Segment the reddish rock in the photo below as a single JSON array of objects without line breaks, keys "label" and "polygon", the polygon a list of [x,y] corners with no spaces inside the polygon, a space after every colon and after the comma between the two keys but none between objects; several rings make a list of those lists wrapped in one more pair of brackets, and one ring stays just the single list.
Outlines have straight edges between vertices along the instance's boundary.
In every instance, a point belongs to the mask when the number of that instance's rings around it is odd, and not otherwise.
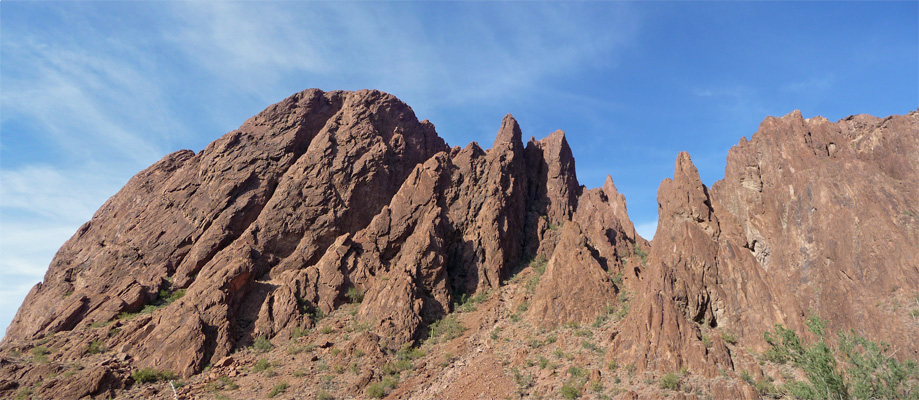
[{"label": "reddish rock", "polygon": [[535,290],[529,314],[541,328],[550,328],[570,322],[585,324],[593,322],[605,309],[616,305],[616,289],[607,271],[591,253],[587,240],[577,223],[569,222],[563,226],[560,240]]},{"label": "reddish rock", "polygon": [[[313,342],[343,365],[360,350],[370,367],[382,365],[391,352],[426,337],[428,327],[452,311],[459,299],[499,288],[537,256],[549,261],[535,288],[492,298],[489,312],[466,320],[473,332],[502,322],[502,302],[529,302],[528,321],[544,329],[571,322],[591,323],[610,306],[631,308],[624,321],[605,325],[606,358],[653,375],[683,368],[705,380],[701,386],[716,398],[756,398],[753,387],[717,377],[745,370],[762,376],[753,357],[725,344],[720,333],[734,333],[746,349],[764,350],[763,333],[779,322],[801,332],[808,308],[829,320],[830,328],[853,328],[871,338],[893,343],[898,357],[917,358],[915,322],[895,305],[912,297],[919,282],[919,211],[914,204],[919,192],[919,112],[882,119],[860,115],[835,123],[794,113],[781,118],[767,118],[750,141],[743,140],[729,152],[725,178],[708,190],[686,153],[678,155],[673,178],[663,181],[658,192],[659,224],[653,244],[638,236],[611,177],[601,188],[587,189],[578,184],[573,155],[562,130],[524,145],[520,128],[512,116],[505,115],[491,149],[448,147],[427,121],[418,121],[408,105],[379,91],[327,92],[309,89],[271,106],[196,154],[187,150],[173,153],[136,175],[63,245],[42,282],[32,289],[0,345],[0,397],[29,386],[39,397],[60,398],[113,395],[131,384],[130,371],[145,367],[170,370],[188,379],[209,364],[244,377],[245,356],[230,355],[262,336],[278,345],[314,326],[320,317],[350,306],[352,323],[367,328],[346,336],[326,335]],[[491,381],[490,395],[502,397],[527,388],[526,378],[514,383],[498,366],[533,359],[528,349],[516,348],[509,362],[492,353],[443,363],[482,368],[471,375],[453,375],[425,393],[466,398],[486,392],[475,381]],[[19,356],[41,343],[54,350],[49,364],[29,363]],[[42,380],[78,360],[88,366],[78,378]],[[356,395],[378,375],[364,371],[345,387]],[[481,332],[462,339],[466,347],[488,352]],[[418,380],[435,378],[427,368],[441,360],[417,361]],[[127,389],[135,396],[163,396],[151,387]],[[623,398],[660,397],[646,389],[621,394]],[[411,383],[391,394],[392,398],[412,398]],[[93,341],[108,351],[90,355]],[[607,376],[592,372],[590,380],[605,381]],[[697,398],[687,391],[673,397]]]},{"label": "reddish rock", "polygon": [[891,305],[917,294],[911,289],[919,286],[919,250],[915,245],[919,240],[919,213],[915,201],[919,196],[919,112],[884,118],[858,115],[833,123],[821,117],[806,119],[797,111],[780,118],[767,117],[750,141],[743,140],[729,152],[725,178],[713,185],[712,194],[738,222],[742,244],[761,266],[765,278],[774,286],[788,288],[788,296],[777,301],[779,308],[789,309],[791,305],[814,310],[829,322],[830,330],[854,328],[862,334],[893,344],[901,357],[919,359],[919,337],[905,312]]}]

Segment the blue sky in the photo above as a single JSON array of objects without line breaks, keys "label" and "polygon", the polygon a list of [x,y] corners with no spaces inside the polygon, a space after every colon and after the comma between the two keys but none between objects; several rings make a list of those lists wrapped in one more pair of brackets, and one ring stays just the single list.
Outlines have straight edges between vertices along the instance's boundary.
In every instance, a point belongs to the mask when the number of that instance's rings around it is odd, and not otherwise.
[{"label": "blue sky", "polygon": [[375,88],[392,93],[411,105],[420,119],[430,119],[449,144],[462,146],[473,140],[489,147],[505,113],[515,114],[526,136],[544,137],[556,129],[564,129],[576,157],[578,178],[587,187],[600,186],[608,173],[627,200],[629,212],[640,233],[650,239],[656,226],[656,191],[660,181],[671,175],[677,151],[689,151],[706,185],[722,178],[727,150],[743,136],[750,137],[764,117],[800,109],[806,117],[819,115],[835,120],[860,112],[877,115],[904,114],[919,107],[919,11],[918,2],[565,2],[317,3],[291,2],[4,2],[0,3],[0,333],[5,329],[28,290],[41,279],[56,249],[135,173],[174,150],[188,148],[196,151],[267,106],[303,89],[317,87],[325,90]]}]

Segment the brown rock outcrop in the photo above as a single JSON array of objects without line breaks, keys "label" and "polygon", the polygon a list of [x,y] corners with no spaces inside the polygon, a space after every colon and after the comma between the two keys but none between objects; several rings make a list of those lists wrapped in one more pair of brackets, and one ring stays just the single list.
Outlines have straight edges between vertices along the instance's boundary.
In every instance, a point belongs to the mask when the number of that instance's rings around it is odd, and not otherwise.
[{"label": "brown rock outcrop", "polygon": [[738,241],[757,261],[765,278],[775,287],[787,288],[786,295],[773,301],[788,314],[794,306],[813,310],[829,321],[830,330],[854,328],[863,335],[881,339],[895,345],[901,357],[919,358],[919,332],[905,310],[893,306],[917,295],[915,288],[919,286],[919,212],[916,205],[919,188],[919,112],[884,118],[858,115],[833,123],[821,117],[805,119],[796,111],[783,117],[765,119],[750,141],[743,140],[729,152],[725,178],[713,185],[712,195],[725,209],[719,215],[732,216],[739,225]]},{"label": "brown rock outcrop", "polygon": [[559,242],[534,293],[530,314],[541,327],[551,327],[571,322],[580,323],[591,323],[605,308],[616,305],[617,290],[606,268],[592,254],[587,240],[577,223],[569,222],[562,227]]},{"label": "brown rock outcrop", "polygon": [[[659,223],[653,244],[638,236],[610,176],[601,188],[587,189],[578,184],[572,152],[562,130],[524,145],[520,127],[511,115],[505,116],[491,149],[448,147],[427,120],[419,122],[410,108],[393,96],[376,91],[334,92],[307,90],[273,105],[197,153],[176,151],[138,174],[59,250],[42,282],[32,289],[0,345],[0,356],[53,351],[50,364],[0,360],[0,395],[5,396],[22,387],[48,397],[74,398],[114,394],[132,385],[130,370],[149,367],[192,377],[209,364],[234,375],[240,354],[226,357],[260,337],[293,344],[325,315],[344,315],[362,331],[338,337],[322,336],[315,343],[343,368],[349,357],[365,353],[369,364],[379,368],[392,352],[426,338],[430,327],[470,296],[515,288],[489,300],[490,310],[470,320],[478,324],[500,324],[505,300],[526,316],[528,325],[551,331],[569,323],[591,324],[604,335],[581,345],[650,375],[683,369],[708,381],[703,386],[720,397],[753,398],[758,394],[748,385],[719,380],[719,374],[763,373],[748,354],[720,338],[729,333],[757,352],[764,349],[763,333],[778,322],[801,332],[808,308],[829,320],[831,328],[853,328],[873,339],[893,342],[901,357],[919,358],[915,321],[893,305],[918,295],[919,231],[919,112],[883,119],[859,115],[834,124],[819,118],[804,120],[799,113],[766,120],[751,141],[744,140],[730,151],[725,177],[708,190],[686,153],[678,155],[673,178],[663,181],[658,191]],[[62,372],[63,365],[80,360],[91,360],[80,378],[43,381],[41,377]],[[347,387],[352,395],[382,376],[368,369]],[[514,388],[508,375],[488,374],[506,393]],[[488,352],[481,337],[469,337],[464,348]],[[476,362],[494,366],[500,356],[485,352]],[[534,259],[546,261],[544,274],[526,266]],[[528,350],[516,348],[513,359],[523,362]],[[527,286],[510,278],[527,275]],[[394,396],[412,397],[409,387]],[[517,386],[530,385],[518,375]],[[598,372],[590,380],[607,380]]]}]

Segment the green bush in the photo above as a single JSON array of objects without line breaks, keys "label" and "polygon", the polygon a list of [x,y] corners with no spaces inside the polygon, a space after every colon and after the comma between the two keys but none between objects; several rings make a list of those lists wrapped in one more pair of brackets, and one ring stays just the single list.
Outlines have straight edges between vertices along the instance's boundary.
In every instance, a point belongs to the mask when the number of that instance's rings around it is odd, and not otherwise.
[{"label": "green bush", "polygon": [[101,340],[96,340],[91,342],[88,346],[87,351],[88,354],[97,354],[105,352],[106,350]]},{"label": "green bush", "polygon": [[30,352],[33,356],[35,361],[40,362],[38,363],[46,364],[50,362],[48,355],[52,353],[51,349],[43,345],[40,345],[30,350]]},{"label": "green bush", "polygon": [[533,292],[538,284],[547,267],[548,261],[545,255],[538,255],[534,260],[529,263],[529,265],[534,271],[532,275],[526,284],[527,292]]},{"label": "green bush", "polygon": [[361,303],[364,298],[364,291],[355,287],[348,288],[346,295],[351,303]]},{"label": "green bush", "polygon": [[290,333],[290,339],[295,339],[301,337],[307,336],[309,332],[309,329],[305,329],[298,327],[293,327]]},{"label": "green bush", "polygon": [[569,383],[564,383],[561,388],[559,392],[562,398],[570,400],[576,399],[581,396],[581,389],[578,387]]},{"label": "green bush", "polygon": [[752,377],[747,370],[743,370],[740,375],[740,378],[744,381],[749,384],[753,384],[754,382]]},{"label": "green bush", "polygon": [[185,295],[186,291],[186,289],[180,289],[171,293],[164,297],[161,296],[167,304],[171,303],[181,298]]},{"label": "green bush", "polygon": [[239,387],[231,378],[226,376],[222,376],[215,381],[209,383],[205,386],[206,390],[213,392],[217,391],[226,390],[237,390]]},{"label": "green bush", "polygon": [[267,397],[272,398],[280,394],[285,392],[288,388],[290,386],[285,382],[281,382],[273,387],[271,391],[269,393]]},{"label": "green bush", "polygon": [[438,339],[451,340],[461,336],[465,329],[465,328],[454,315],[449,315],[430,325],[429,336],[431,338]]},{"label": "green bush", "polygon": [[816,343],[806,344],[795,332],[778,324],[772,332],[765,332],[764,337],[770,348],[764,355],[768,360],[782,363],[789,362],[804,371],[808,382],[789,382],[784,386],[792,396],[807,399],[846,399],[853,397],[860,399],[879,398],[910,398],[919,399],[919,369],[914,361],[910,360],[902,363],[889,354],[889,345],[876,343],[859,336],[853,330],[848,333],[839,332],[838,348],[831,347],[826,340],[825,321],[812,314],[806,321],[809,330],[818,337]]},{"label": "green bush", "polygon": [[385,390],[381,382],[370,384],[365,391],[365,394],[370,398],[377,398],[382,399],[385,395]]},{"label": "green bush", "polygon": [[641,263],[643,266],[647,264],[648,255],[636,242],[633,247],[634,253],[636,255],[641,259]]},{"label": "green bush", "polygon": [[781,390],[774,385],[770,380],[763,379],[756,381],[754,386],[757,391],[763,396],[775,398],[781,398],[783,394]]},{"label": "green bush", "polygon": [[402,360],[411,360],[419,358],[424,356],[425,352],[419,348],[413,347],[408,343],[405,343],[396,353],[397,359]]},{"label": "green bush", "polygon": [[599,348],[596,344],[589,342],[585,340],[581,342],[582,347],[588,350],[590,350],[596,353],[602,353],[602,349]]},{"label": "green bush", "polygon": [[264,359],[259,359],[254,363],[252,368],[253,372],[262,372],[267,370],[272,367],[271,363]]},{"label": "green bush", "polygon": [[727,343],[733,345],[737,343],[736,335],[732,332],[727,331],[723,331],[722,334],[722,340]]},{"label": "green bush", "polygon": [[620,287],[623,281],[623,274],[620,272],[614,275],[613,275],[611,279],[613,284],[618,288]]},{"label": "green bush", "polygon": [[403,371],[412,369],[413,367],[412,362],[406,359],[398,360],[394,362],[386,363],[382,368],[383,373],[387,375],[397,375]]},{"label": "green bush", "polygon": [[464,293],[454,302],[454,309],[460,312],[468,312],[475,311],[477,307],[477,304],[484,302],[487,298],[488,294],[484,291],[480,291],[480,292],[471,297]]},{"label": "green bush", "polygon": [[167,381],[176,379],[176,375],[170,371],[162,371],[154,369],[146,368],[144,369],[139,369],[133,372],[131,376],[137,383],[150,383],[160,381]]},{"label": "green bush", "polygon": [[333,396],[329,393],[323,390],[324,391],[320,391],[317,395],[317,400],[334,400],[334,396]]},{"label": "green bush", "polygon": [[702,335],[702,339],[703,345],[707,348],[711,348],[712,344],[713,344],[712,340],[710,336],[706,334],[704,334]]},{"label": "green bush", "polygon": [[261,336],[256,338],[252,346],[253,350],[258,353],[264,353],[269,351],[273,349],[273,344],[266,338]]},{"label": "green bush", "polygon": [[667,389],[676,391],[680,389],[680,378],[678,374],[672,373],[668,373],[659,379],[659,384],[662,389]]},{"label": "green bush", "polygon": [[26,388],[21,388],[16,394],[15,400],[22,400],[29,399],[33,393],[33,389],[30,387],[24,387]]}]

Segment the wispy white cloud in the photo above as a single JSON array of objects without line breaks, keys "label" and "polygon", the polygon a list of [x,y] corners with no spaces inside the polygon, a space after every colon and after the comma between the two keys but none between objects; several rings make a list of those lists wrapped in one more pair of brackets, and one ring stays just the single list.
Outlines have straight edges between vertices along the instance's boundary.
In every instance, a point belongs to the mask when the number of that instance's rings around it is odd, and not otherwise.
[{"label": "wispy white cloud", "polygon": [[836,80],[834,72],[829,72],[821,76],[816,76],[800,81],[788,83],[782,86],[782,91],[793,92],[804,92],[823,91],[831,88]]},{"label": "wispy white cloud", "polygon": [[[104,50],[83,47],[70,40],[50,42],[40,37],[20,37],[4,41],[4,57],[17,63],[20,67],[9,67],[4,70],[4,90],[1,97],[4,122],[24,121],[33,126],[28,134],[44,136],[44,140],[34,138],[36,142],[47,142],[60,154],[72,159],[97,160],[105,157],[130,163],[147,163],[160,157],[170,139],[184,132],[182,124],[165,111],[165,96],[157,85],[149,79],[151,73],[144,63],[125,58],[120,54],[129,51],[119,44],[112,44],[113,48]],[[9,137],[28,133],[5,130],[4,136]]]},{"label": "wispy white cloud", "polygon": [[40,281],[57,249],[76,231],[79,226],[90,218],[95,210],[124,183],[102,171],[60,169],[46,165],[0,169],[0,256],[0,334],[4,333],[7,325],[12,319],[19,305],[32,286]]},{"label": "wispy white cloud", "polygon": [[576,73],[581,68],[605,66],[617,62],[617,51],[630,44],[637,33],[639,18],[625,5],[612,5],[604,24],[616,28],[590,31],[584,29],[583,18],[571,18],[583,10],[569,5],[522,5],[493,4],[488,7],[471,7],[455,3],[446,5],[452,17],[445,20],[443,25],[432,23],[422,9],[405,5],[391,6],[361,3],[315,3],[271,8],[258,3],[196,2],[173,5],[185,26],[167,36],[189,59],[247,91],[262,92],[294,74],[303,74],[302,80],[318,82],[336,81],[389,90],[426,108],[513,97],[538,89],[546,77]]}]

